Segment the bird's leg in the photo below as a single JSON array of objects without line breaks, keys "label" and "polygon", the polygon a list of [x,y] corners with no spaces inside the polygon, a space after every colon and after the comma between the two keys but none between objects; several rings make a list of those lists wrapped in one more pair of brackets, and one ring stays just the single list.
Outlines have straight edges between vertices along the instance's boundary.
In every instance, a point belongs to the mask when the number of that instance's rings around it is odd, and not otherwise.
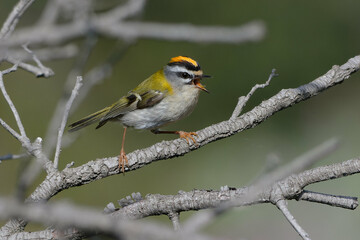
[{"label": "bird's leg", "polygon": [[178,134],[180,138],[184,138],[188,143],[189,145],[190,143],[189,139],[193,141],[195,145],[199,145],[198,144],[196,141],[193,136],[198,136],[198,134],[194,132],[176,131],[161,131],[157,129],[151,130],[152,133],[157,134]]},{"label": "bird's leg", "polygon": [[124,126],[124,131],[123,136],[121,149],[119,157],[119,170],[121,167],[121,170],[124,174],[125,170],[125,163],[128,167],[129,166],[128,159],[125,153],[124,148],[125,139],[126,133],[127,128],[125,127]]}]

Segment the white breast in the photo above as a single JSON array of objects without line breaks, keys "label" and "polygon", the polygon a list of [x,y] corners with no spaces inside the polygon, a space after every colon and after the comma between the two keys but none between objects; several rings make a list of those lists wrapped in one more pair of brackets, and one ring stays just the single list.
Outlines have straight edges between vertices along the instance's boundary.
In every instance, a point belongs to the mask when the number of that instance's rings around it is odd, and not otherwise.
[{"label": "white breast", "polygon": [[185,117],[189,115],[194,109],[197,103],[199,95],[200,90],[192,85],[185,85],[181,91],[182,93],[176,92],[175,90],[173,94],[166,97],[159,103],[152,107],[143,109],[138,109],[128,113],[123,116],[120,120],[125,126],[129,127],[133,127],[136,129],[155,129],[160,127],[166,124],[176,121]]}]

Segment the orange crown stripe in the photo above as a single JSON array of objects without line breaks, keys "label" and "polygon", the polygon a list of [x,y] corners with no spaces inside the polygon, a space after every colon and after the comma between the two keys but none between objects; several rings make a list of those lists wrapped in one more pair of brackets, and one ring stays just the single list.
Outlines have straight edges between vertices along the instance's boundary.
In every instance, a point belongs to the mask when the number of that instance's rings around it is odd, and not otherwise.
[{"label": "orange crown stripe", "polygon": [[170,62],[168,63],[179,62],[185,61],[190,63],[196,67],[198,66],[198,63],[194,60],[188,57],[180,56],[175,57],[171,58]]}]

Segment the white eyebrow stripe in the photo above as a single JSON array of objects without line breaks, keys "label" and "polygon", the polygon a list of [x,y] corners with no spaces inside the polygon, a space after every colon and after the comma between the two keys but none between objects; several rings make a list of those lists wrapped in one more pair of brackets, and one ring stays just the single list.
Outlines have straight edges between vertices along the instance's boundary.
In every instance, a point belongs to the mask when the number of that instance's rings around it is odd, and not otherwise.
[{"label": "white eyebrow stripe", "polygon": [[192,76],[193,76],[194,72],[192,71],[187,70],[186,68],[181,66],[176,66],[176,65],[174,66],[168,66],[169,69],[173,72],[186,72]]}]

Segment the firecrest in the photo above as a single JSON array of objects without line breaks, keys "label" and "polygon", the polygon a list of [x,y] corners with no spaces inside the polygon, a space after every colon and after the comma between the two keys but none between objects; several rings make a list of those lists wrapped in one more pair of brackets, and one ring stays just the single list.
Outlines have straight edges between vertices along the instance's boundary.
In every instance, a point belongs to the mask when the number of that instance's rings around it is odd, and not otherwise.
[{"label": "firecrest", "polygon": [[171,58],[169,63],[141,83],[126,95],[120,98],[117,102],[78,121],[71,124],[69,131],[75,131],[98,121],[97,130],[109,121],[120,121],[124,127],[123,139],[119,159],[119,167],[124,173],[125,169],[125,163],[128,167],[128,161],[124,149],[125,136],[127,127],[132,127],[136,129],[148,129],[155,134],[166,133],[178,134],[180,138],[184,138],[189,144],[191,139],[195,144],[197,144],[193,136],[198,134],[194,132],[174,131],[160,131],[159,128],[169,123],[174,122],[187,116],[192,112],[198,101],[199,95],[201,90],[207,92],[207,89],[199,82],[204,78],[209,76],[203,74],[199,64],[191,58],[182,56]]}]

